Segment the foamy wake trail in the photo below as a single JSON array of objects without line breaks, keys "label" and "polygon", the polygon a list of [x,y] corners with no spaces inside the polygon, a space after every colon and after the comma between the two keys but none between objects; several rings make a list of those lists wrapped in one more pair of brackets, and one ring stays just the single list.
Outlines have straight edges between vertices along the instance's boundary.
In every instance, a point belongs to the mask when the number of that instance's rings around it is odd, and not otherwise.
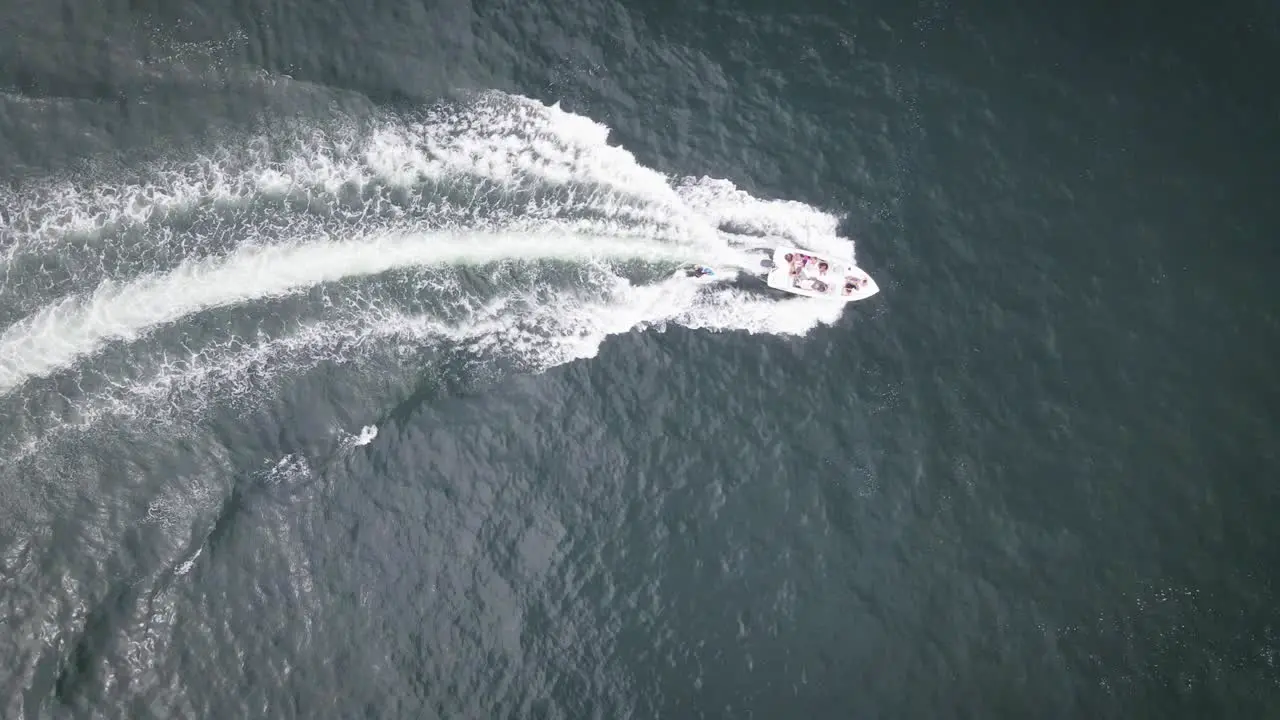
[{"label": "foamy wake trail", "polygon": [[449,234],[390,237],[339,242],[327,241],[299,246],[243,248],[228,258],[192,262],[159,277],[147,277],[122,286],[104,282],[90,298],[54,305],[8,328],[0,338],[0,394],[9,392],[28,378],[61,369],[112,340],[133,340],[149,329],[199,311],[292,293],[323,283],[414,266],[479,264],[514,259],[555,259],[585,261],[597,257],[658,260],[681,259],[673,247],[633,241],[622,242],[608,238],[591,238],[574,242],[553,235]]},{"label": "foamy wake trail", "polygon": [[[301,131],[281,147],[260,138],[233,152],[161,168],[148,182],[145,168],[129,181],[49,182],[15,198],[9,261],[21,254],[53,261],[91,250],[86,232],[102,232],[102,242],[111,243],[111,229],[146,222],[166,230],[170,211],[186,206],[214,213],[268,196],[294,198],[261,226],[229,226],[246,237],[186,237],[180,244],[118,246],[118,269],[93,277],[94,261],[66,266],[82,291],[71,297],[31,300],[33,311],[0,333],[0,397],[32,380],[68,369],[114,342],[133,343],[192,314],[297,294],[328,283],[407,269],[553,259],[601,269],[586,291],[552,284],[499,291],[463,319],[402,314],[395,298],[372,295],[366,308],[381,308],[379,317],[353,317],[361,309],[337,308],[350,332],[458,342],[520,358],[525,367],[540,369],[593,354],[608,335],[674,323],[694,328],[797,334],[839,318],[843,304],[776,297],[722,283],[698,283],[682,277],[635,285],[612,266],[620,262],[703,262],[750,269],[759,260],[749,249],[784,241],[853,259],[853,243],[838,236],[836,217],[798,202],[757,199],[726,181],[704,177],[673,179],[643,166],[625,149],[608,145],[606,126],[536,101],[490,92],[454,108],[432,109],[413,121],[391,117],[362,132]],[[208,354],[197,348],[192,357],[204,358],[181,372],[192,378],[215,378],[239,361],[234,353]],[[295,337],[246,338],[238,348],[265,342],[302,356],[311,337],[304,326]],[[136,380],[138,394],[148,394],[172,385],[161,377]],[[157,253],[188,251],[162,263]]]}]

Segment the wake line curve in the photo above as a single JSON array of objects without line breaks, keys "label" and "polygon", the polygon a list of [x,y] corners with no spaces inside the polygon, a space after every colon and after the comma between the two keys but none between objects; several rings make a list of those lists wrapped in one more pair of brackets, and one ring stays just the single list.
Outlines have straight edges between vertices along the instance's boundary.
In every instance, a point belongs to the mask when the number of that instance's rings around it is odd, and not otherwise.
[{"label": "wake line curve", "polygon": [[19,321],[0,334],[0,397],[30,379],[63,369],[114,340],[133,340],[154,328],[199,311],[299,292],[315,285],[351,277],[374,275],[401,268],[437,265],[471,265],[508,260],[556,260],[579,261],[594,259],[673,261],[689,260],[690,248],[630,239],[624,242],[610,237],[559,236],[545,233],[515,233],[442,232],[311,243],[303,245],[244,248],[224,257],[186,263],[167,273],[143,277],[123,285],[105,282],[89,297],[69,298]]}]

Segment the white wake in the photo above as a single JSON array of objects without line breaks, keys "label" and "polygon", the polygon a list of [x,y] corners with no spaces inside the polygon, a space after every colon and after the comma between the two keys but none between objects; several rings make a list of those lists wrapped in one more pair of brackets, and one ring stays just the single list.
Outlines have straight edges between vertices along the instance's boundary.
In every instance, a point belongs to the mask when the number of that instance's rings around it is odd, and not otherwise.
[{"label": "white wake", "polygon": [[0,335],[0,394],[8,392],[29,378],[63,368],[111,340],[133,340],[154,326],[175,321],[194,312],[243,302],[281,296],[327,282],[415,266],[480,264],[512,259],[554,259],[582,261],[600,257],[616,259],[680,260],[674,247],[605,238],[578,238],[572,243],[554,235],[460,234],[436,234],[425,236],[384,237],[351,241],[326,241],[287,247],[248,247],[224,258],[189,263],[160,276],[148,276],[121,286],[105,281],[89,299],[67,299],[15,324]]},{"label": "white wake", "polygon": [[[295,294],[322,284],[405,269],[487,264],[510,260],[557,260],[596,267],[596,282],[587,296],[557,287],[514,288],[487,301],[462,323],[393,311],[340,323],[343,333],[446,338],[523,354],[526,366],[538,369],[593,354],[608,335],[672,323],[694,328],[799,334],[840,317],[843,304],[776,297],[727,285],[704,285],[678,277],[637,286],[611,267],[618,262],[748,264],[753,258],[746,248],[781,240],[853,259],[853,242],[836,235],[837,218],[800,202],[759,200],[723,179],[668,177],[639,164],[627,150],[607,144],[608,128],[555,107],[499,93],[483,93],[469,105],[432,110],[413,122],[392,117],[367,133],[316,131],[293,137],[296,148],[281,161],[268,140],[256,139],[234,154],[159,168],[151,181],[118,184],[51,181],[16,199],[5,264],[23,256],[69,256],[88,251],[87,236],[149,221],[181,207],[235,205],[269,194],[305,194],[307,208],[337,208],[367,190],[375,195],[324,235],[289,235],[290,219],[271,224],[275,238],[247,237],[229,252],[189,258],[121,279],[101,278],[91,291],[48,302],[0,332],[0,397],[33,380],[87,362],[109,342],[142,343],[150,332],[200,312]],[[264,342],[305,352],[284,336],[238,344],[243,353]],[[198,352],[185,372],[208,376],[209,354]],[[413,197],[442,182],[452,183],[452,195]],[[138,387],[167,387],[170,382],[160,379]],[[234,366],[231,354],[211,360]],[[312,342],[305,327],[294,340]],[[311,234],[320,225],[297,222]]]}]

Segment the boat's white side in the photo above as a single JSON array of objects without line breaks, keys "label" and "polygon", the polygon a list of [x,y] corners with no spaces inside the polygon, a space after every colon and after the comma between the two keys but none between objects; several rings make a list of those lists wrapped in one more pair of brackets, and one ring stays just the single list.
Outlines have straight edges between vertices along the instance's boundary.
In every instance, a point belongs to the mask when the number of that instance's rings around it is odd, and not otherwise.
[{"label": "boat's white side", "polygon": [[[853,265],[835,260],[816,252],[790,247],[777,247],[772,258],[773,268],[769,273],[766,280],[769,287],[798,295],[836,300],[847,302],[864,299],[879,292],[878,286],[868,273]],[[792,274],[792,268],[785,256],[790,253],[794,256],[805,255],[815,259],[810,262],[826,261],[829,267],[827,275],[830,279],[824,281],[828,289],[824,292],[810,288],[804,279]],[[864,279],[864,285],[848,294],[844,294],[844,287],[849,277]]]}]

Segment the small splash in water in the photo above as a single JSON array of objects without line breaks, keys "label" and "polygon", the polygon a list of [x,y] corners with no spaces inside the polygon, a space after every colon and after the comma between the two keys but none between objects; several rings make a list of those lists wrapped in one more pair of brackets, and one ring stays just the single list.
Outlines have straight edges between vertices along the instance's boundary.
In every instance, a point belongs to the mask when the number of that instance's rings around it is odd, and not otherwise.
[{"label": "small splash in water", "polygon": [[179,565],[175,570],[175,574],[180,576],[188,574],[193,569],[195,562],[199,557],[204,547],[201,547],[196,549],[195,553],[188,559]]},{"label": "small splash in water", "polygon": [[311,470],[309,464],[305,458],[294,454],[288,454],[278,461],[267,474],[266,479],[267,484],[290,484],[311,478]]},{"label": "small splash in water", "polygon": [[376,425],[367,425],[362,427],[360,434],[351,440],[352,446],[363,446],[367,445],[377,437],[378,431]]}]

